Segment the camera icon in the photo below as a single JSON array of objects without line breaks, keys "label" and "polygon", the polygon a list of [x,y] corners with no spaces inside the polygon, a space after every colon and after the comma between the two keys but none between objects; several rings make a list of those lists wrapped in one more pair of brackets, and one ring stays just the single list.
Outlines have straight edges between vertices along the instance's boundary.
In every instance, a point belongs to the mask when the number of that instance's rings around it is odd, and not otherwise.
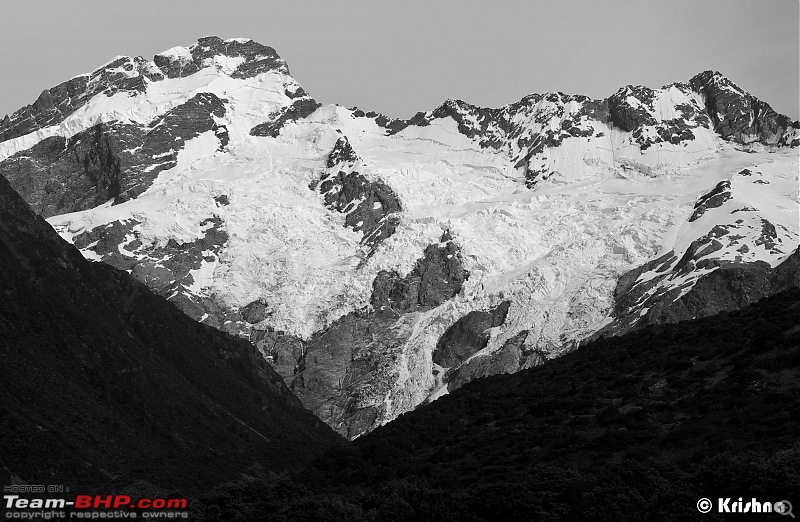
[{"label": "camera icon", "polygon": [[699,512],[704,513],[709,513],[713,506],[712,501],[707,498],[701,498],[697,503],[697,508]]}]

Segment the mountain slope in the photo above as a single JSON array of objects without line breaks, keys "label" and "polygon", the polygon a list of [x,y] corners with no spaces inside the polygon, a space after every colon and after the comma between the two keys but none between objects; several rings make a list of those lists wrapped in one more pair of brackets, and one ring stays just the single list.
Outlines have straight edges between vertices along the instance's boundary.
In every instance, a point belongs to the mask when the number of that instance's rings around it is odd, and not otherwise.
[{"label": "mountain slope", "polygon": [[[84,255],[129,272],[198,321],[252,341],[313,411],[343,434],[353,437],[482,375],[517,371],[561,355],[600,330],[617,333],[649,323],[718,312],[711,304],[722,268],[763,262],[770,271],[796,250],[799,236],[797,182],[800,123],[782,116],[720,74],[710,71],[659,89],[627,85],[603,100],[561,93],[534,94],[500,108],[482,108],[455,99],[406,120],[316,102],[293,78],[273,49],[252,42],[208,37],[189,47],[172,49],[150,60],[129,58],[102,67],[77,83],[76,105],[35,103],[1,124],[0,173]],[[443,265],[428,254],[446,249]],[[434,355],[442,346],[459,357]],[[494,311],[509,302],[501,322]],[[458,259],[458,270],[447,269],[448,259]],[[687,298],[695,304],[676,312]]]},{"label": "mountain slope", "polygon": [[299,467],[323,449],[337,443],[338,437],[301,405],[278,376],[249,343],[195,322],[130,276],[104,264],[87,261],[20,198],[5,179],[0,179],[0,272],[3,284],[0,305],[0,340],[2,396],[0,465],[6,482],[40,483],[46,481],[68,484],[71,488],[125,488],[135,483],[151,492],[181,490],[188,494],[232,478],[254,466],[269,472],[281,472]]},{"label": "mountain slope", "polygon": [[[800,288],[762,300],[741,310],[673,325],[651,326],[623,336],[599,340],[538,368],[476,380],[435,402],[405,414],[348,445],[329,452],[288,482],[244,481],[210,492],[197,508],[198,516],[255,520],[267,513],[273,521],[309,520],[317,514],[357,520],[728,520],[729,514],[716,514],[717,498],[769,501],[792,498],[800,484],[796,468],[800,460]],[[696,504],[703,497],[713,499],[715,514],[699,513]],[[770,520],[776,515],[752,513],[747,518]]]}]

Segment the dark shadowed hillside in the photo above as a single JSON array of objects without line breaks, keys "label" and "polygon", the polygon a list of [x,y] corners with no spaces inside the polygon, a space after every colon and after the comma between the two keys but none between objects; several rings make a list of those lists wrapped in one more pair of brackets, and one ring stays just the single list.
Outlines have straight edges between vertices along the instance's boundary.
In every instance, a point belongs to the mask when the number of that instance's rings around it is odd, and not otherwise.
[{"label": "dark shadowed hillside", "polygon": [[[654,326],[620,337],[599,340],[538,368],[477,380],[356,440],[352,445],[331,451],[292,480],[273,484],[244,480],[209,493],[199,511],[209,519],[257,520],[266,513],[276,520],[716,520],[726,515],[698,513],[695,503],[702,497],[754,497],[762,501],[797,500],[800,479],[800,289],[793,289],[738,311],[672,325]],[[761,515],[767,521],[777,517],[773,513]]]},{"label": "dark shadowed hillside", "polygon": [[5,482],[56,483],[75,488],[123,488],[135,482],[142,488],[194,492],[253,470],[269,474],[295,470],[340,440],[327,426],[307,411],[251,344],[196,322],[127,274],[107,265],[86,261],[75,248],[67,243],[0,178],[0,357],[0,434],[0,469]]}]

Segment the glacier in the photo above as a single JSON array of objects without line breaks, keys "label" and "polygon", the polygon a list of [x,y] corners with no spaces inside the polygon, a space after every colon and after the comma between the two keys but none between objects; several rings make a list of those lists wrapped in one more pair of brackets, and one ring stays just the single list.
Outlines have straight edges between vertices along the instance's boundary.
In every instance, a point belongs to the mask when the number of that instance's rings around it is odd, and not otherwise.
[{"label": "glacier", "polygon": [[[160,55],[163,62],[200,65],[189,75],[145,80],[141,91],[97,94],[61,121],[0,142],[0,161],[18,158],[42,140],[53,136],[72,137],[103,122],[145,126],[201,93],[211,93],[224,103],[224,116],[213,115],[215,127],[227,130],[226,144],[214,129],[185,140],[172,167],[160,171],[143,193],[124,201],[111,199],[93,208],[47,217],[50,224],[69,242],[93,232],[100,238],[81,247],[87,259],[125,259],[121,268],[137,274],[135,264],[147,262],[150,271],[170,265],[167,246],[202,245],[199,255],[172,285],[168,298],[181,295],[195,307],[181,307],[196,319],[249,339],[257,331],[281,332],[308,347],[313,338],[350,314],[370,310],[374,281],[383,270],[407,277],[429,245],[440,245],[445,232],[457,246],[468,276],[458,294],[436,307],[403,314],[390,327],[394,342],[377,370],[359,377],[358,394],[341,382],[321,395],[332,401],[343,394],[355,397],[355,404],[323,419],[353,438],[449,391],[445,369],[432,362],[438,341],[461,317],[511,301],[502,325],[490,328],[485,346],[460,362],[462,381],[491,373],[514,371],[562,355],[614,321],[615,289],[621,275],[673,252],[672,268],[690,247],[721,224],[735,237],[706,255],[719,262],[661,278],[655,269],[639,275],[637,284],[660,278],[648,295],[660,287],[688,291],[697,280],[724,262],[781,264],[797,247],[800,238],[797,135],[800,125],[728,121],[725,114],[710,114],[708,85],[715,83],[739,98],[749,95],[720,75],[702,76],[703,88],[680,83],[657,89],[627,86],[605,101],[560,93],[535,94],[500,109],[482,109],[457,100],[403,122],[335,105],[314,106],[308,115],[281,120],[276,137],[253,135],[252,130],[308,96],[284,66],[239,78],[234,73],[258,58],[220,54],[193,61],[196,48],[177,47]],[[331,209],[315,185],[341,168],[327,165],[332,148],[344,136],[358,156],[346,168],[391,189],[402,206],[392,233],[373,244],[365,244],[363,233],[346,224],[346,213]],[[727,181],[731,197],[691,221],[699,200]],[[257,323],[249,323],[237,312],[257,301],[268,310]],[[489,364],[511,342],[530,357]],[[348,411],[368,408],[375,413],[367,423],[346,427]],[[124,228],[110,249],[96,252],[114,223]],[[282,375],[288,384],[297,378],[298,366],[290,364]],[[224,231],[224,239],[212,245],[207,240],[210,229]],[[128,58],[151,71],[158,63]],[[644,298],[631,314],[647,314]],[[764,221],[770,224],[770,242],[764,243]],[[763,138],[769,124],[775,132]]]}]

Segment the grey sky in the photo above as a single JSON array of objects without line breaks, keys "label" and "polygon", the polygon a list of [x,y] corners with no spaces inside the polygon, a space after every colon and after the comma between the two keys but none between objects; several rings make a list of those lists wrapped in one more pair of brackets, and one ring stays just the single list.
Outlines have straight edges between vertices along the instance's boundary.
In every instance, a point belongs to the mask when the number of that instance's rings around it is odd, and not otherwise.
[{"label": "grey sky", "polygon": [[126,0],[18,1],[0,0],[0,58],[2,65],[0,117],[34,101],[42,90],[100,65],[116,55],[151,56],[176,45],[189,45],[202,36],[248,37],[275,48],[286,59],[294,77],[320,102],[362,107],[397,117],[408,117],[419,110],[433,109],[446,98],[459,98],[483,106],[500,106],[533,92],[559,91],[606,97],[625,84],[641,84],[653,87],[684,80],[705,69],[716,69],[778,111],[797,119],[800,67],[800,3],[796,0],[697,0],[519,1],[497,2],[469,0],[389,1],[385,0],[296,2],[195,0],[179,1]]}]

